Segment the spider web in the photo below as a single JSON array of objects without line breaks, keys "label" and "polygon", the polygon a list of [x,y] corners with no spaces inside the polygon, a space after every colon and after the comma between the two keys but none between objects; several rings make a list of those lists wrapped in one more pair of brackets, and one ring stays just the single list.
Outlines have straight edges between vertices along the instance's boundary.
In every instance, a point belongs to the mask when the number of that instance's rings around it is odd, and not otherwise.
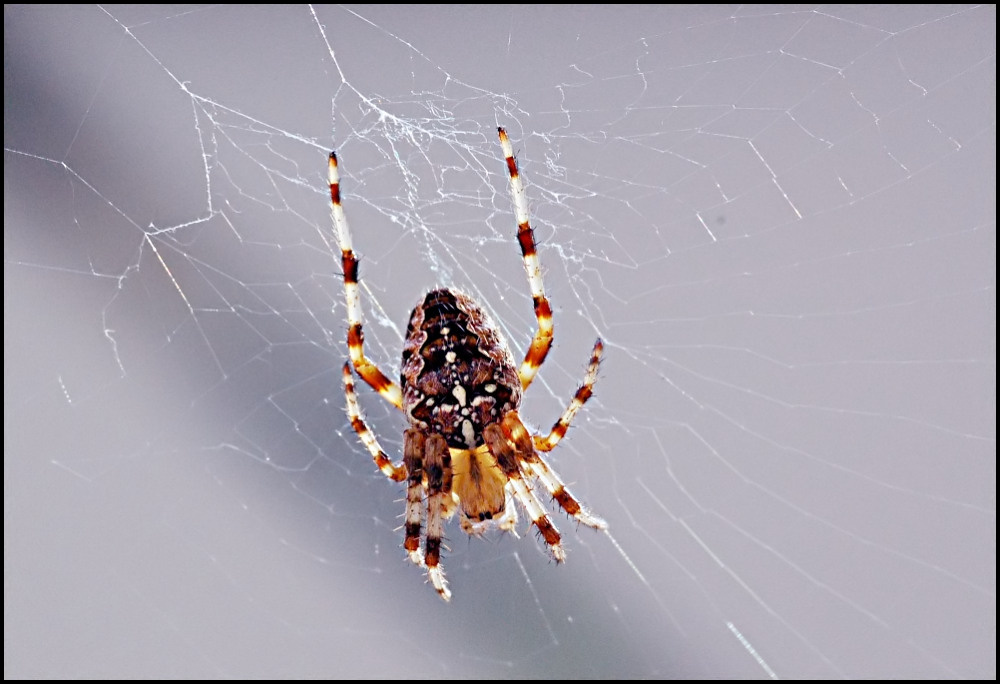
[{"label": "spider web", "polygon": [[[5,7],[5,600],[5,677],[343,677],[995,677],[995,7],[411,8]],[[444,605],[399,548],[402,488],[379,475],[346,420],[338,370],[346,355],[343,292],[325,185],[325,153],[335,145],[342,163],[344,202],[359,253],[369,355],[395,375],[407,317],[420,292],[435,286],[461,287],[488,306],[519,354],[528,347],[534,323],[495,126],[506,126],[520,158],[556,326],[556,345],[524,402],[526,420],[547,430],[579,384],[594,337],[603,336],[607,351],[595,394],[551,460],[577,496],[611,524],[606,536],[553,514],[566,539],[569,562],[556,568],[531,532],[469,541],[452,521],[444,560],[455,599]],[[404,421],[362,384],[362,404],[384,447],[398,455]]]}]

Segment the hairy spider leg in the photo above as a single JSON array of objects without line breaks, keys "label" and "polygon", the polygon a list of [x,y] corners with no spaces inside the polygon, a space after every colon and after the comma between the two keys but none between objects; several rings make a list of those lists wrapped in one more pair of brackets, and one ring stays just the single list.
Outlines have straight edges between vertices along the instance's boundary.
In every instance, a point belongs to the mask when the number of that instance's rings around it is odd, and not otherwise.
[{"label": "hairy spider leg", "polygon": [[553,323],[551,306],[544,293],[543,279],[533,232],[530,225],[526,192],[519,173],[512,146],[504,129],[499,126],[498,131],[508,170],[515,215],[518,226],[517,237],[521,250],[531,292],[538,327],[527,353],[518,372],[523,390],[530,385],[551,348],[553,339]]},{"label": "hairy spider leg", "polygon": [[328,171],[332,218],[335,225],[342,254],[342,263],[349,328],[348,333],[348,345],[352,363],[359,376],[386,400],[402,411],[402,393],[399,385],[388,378],[377,366],[365,356],[363,346],[362,315],[358,279],[358,260],[352,248],[349,227],[340,199],[340,179],[336,152],[331,152],[329,158]]},{"label": "hairy spider leg", "polygon": [[369,452],[380,471],[390,479],[400,483],[407,478],[407,469],[401,464],[394,464],[381,447],[376,437],[365,422],[357,397],[349,362],[345,363],[342,370],[342,375],[346,398],[347,410],[352,426]]},{"label": "hairy spider leg", "polygon": [[592,353],[584,379],[567,408],[553,426],[549,434],[544,437],[538,435],[534,436],[534,445],[537,450],[543,452],[550,452],[566,434],[574,417],[592,395],[603,351],[603,343],[599,337],[593,348]]},{"label": "hairy spider leg", "polygon": [[427,531],[425,543],[425,561],[428,571],[428,576],[435,589],[446,602],[450,599],[451,593],[446,582],[443,568],[440,563],[440,553],[444,528],[445,501],[451,497],[452,481],[451,459],[449,449],[443,436],[439,434],[433,434],[426,438],[424,460],[424,472],[426,476],[428,496]]},{"label": "hairy spider leg", "polygon": [[515,452],[526,470],[536,477],[565,511],[579,522],[597,529],[607,529],[606,522],[587,511],[569,491],[563,482],[544,459],[535,451],[531,436],[516,411],[511,411],[504,416],[501,427],[514,445]]},{"label": "hairy spider leg", "polygon": [[422,506],[424,489],[423,484],[423,459],[425,443],[424,435],[418,430],[411,428],[404,431],[404,463],[407,473],[407,481],[406,502],[404,524],[405,529],[404,548],[413,564],[424,566],[424,557],[420,545],[422,521]]},{"label": "hairy spider leg", "polygon": [[485,427],[483,435],[487,445],[497,464],[507,477],[517,499],[524,508],[541,535],[556,562],[563,562],[566,557],[561,544],[561,536],[530,488],[523,478],[518,462],[524,460],[517,447],[504,432],[500,425],[495,423]]}]

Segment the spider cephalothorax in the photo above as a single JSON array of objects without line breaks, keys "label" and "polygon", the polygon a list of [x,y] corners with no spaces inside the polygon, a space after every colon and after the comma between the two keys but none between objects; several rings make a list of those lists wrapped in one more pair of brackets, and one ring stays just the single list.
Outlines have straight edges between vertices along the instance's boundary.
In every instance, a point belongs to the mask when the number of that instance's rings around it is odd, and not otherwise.
[{"label": "spider cephalothorax", "polygon": [[[582,508],[540,454],[552,450],[565,434],[575,414],[590,397],[603,350],[601,339],[595,343],[583,384],[547,436],[531,436],[518,415],[523,391],[530,385],[552,345],[553,329],[550,304],[545,296],[533,232],[529,223],[525,192],[507,135],[501,127],[498,132],[506,160],[518,229],[517,235],[531,290],[538,328],[520,369],[494,321],[472,298],[453,290],[439,289],[427,293],[411,314],[403,349],[400,384],[394,383],[364,355],[357,261],[340,199],[340,181],[336,155],[330,154],[329,177],[333,216],[341,248],[349,326],[348,341],[351,363],[344,364],[343,375],[348,412],[353,426],[380,469],[389,479],[407,482],[404,547],[413,562],[427,567],[429,579],[445,601],[451,596],[439,560],[444,521],[460,507],[463,531],[477,536],[493,523],[503,530],[513,530],[517,520],[512,498],[523,506],[557,562],[566,560],[560,535],[536,497],[534,485],[539,482],[569,515],[592,528],[606,529],[606,523]],[[411,426],[404,431],[403,464],[392,463],[361,416],[351,371],[351,364],[365,382],[405,414]],[[420,546],[426,496],[426,535],[423,552]]]}]

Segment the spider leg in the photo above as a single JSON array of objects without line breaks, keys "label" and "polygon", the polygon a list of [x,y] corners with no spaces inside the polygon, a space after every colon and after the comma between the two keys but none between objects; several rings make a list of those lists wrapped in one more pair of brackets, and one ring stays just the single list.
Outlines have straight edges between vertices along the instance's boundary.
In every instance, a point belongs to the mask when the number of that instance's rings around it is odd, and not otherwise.
[{"label": "spider leg", "polygon": [[424,566],[424,558],[420,548],[423,494],[423,467],[425,444],[424,435],[417,429],[411,428],[404,431],[404,464],[408,475],[408,479],[405,514],[405,529],[404,548],[407,552],[410,559],[416,565]]},{"label": "spider leg", "polygon": [[504,416],[503,423],[504,431],[509,434],[518,456],[528,469],[545,487],[563,509],[567,513],[581,523],[597,529],[607,529],[607,523],[602,519],[595,516],[585,509],[568,490],[560,478],[543,458],[534,450],[530,434],[520,419],[516,411],[511,411]]},{"label": "spider leg", "polygon": [[557,422],[553,426],[549,434],[544,437],[534,436],[534,445],[537,450],[543,452],[551,451],[565,435],[575,415],[591,396],[596,379],[603,348],[603,342],[598,338],[594,346],[590,360],[583,382],[576,392],[571,402]]},{"label": "spider leg", "polygon": [[519,463],[520,454],[516,453],[516,447],[506,435],[500,425],[494,423],[486,426],[483,432],[484,439],[497,464],[507,477],[516,497],[526,511],[543,538],[556,562],[564,562],[565,552],[561,544],[561,536],[530,488],[523,478]]},{"label": "spider leg", "polygon": [[532,471],[563,509],[567,513],[581,523],[599,530],[606,530],[608,526],[607,522],[591,513],[572,495],[558,476],[540,454],[536,454],[537,461],[531,462],[529,465]]},{"label": "spider leg", "polygon": [[376,437],[367,425],[363,417],[361,409],[358,403],[352,375],[349,362],[343,365],[343,380],[348,414],[353,428],[372,456],[376,465],[382,473],[392,480],[400,482],[406,479],[407,475],[406,468],[402,465],[393,463],[380,446]]},{"label": "spider leg", "polygon": [[460,523],[463,531],[470,536],[481,537],[490,527],[495,526],[503,532],[511,533],[516,538],[520,537],[515,529],[518,521],[517,511],[514,502],[514,491],[508,480],[504,488],[503,494],[505,502],[503,512],[497,517],[480,521],[471,519],[463,511]]},{"label": "spider leg", "polygon": [[425,561],[428,571],[428,576],[439,595],[446,601],[450,600],[451,593],[448,587],[440,561],[441,540],[444,528],[445,499],[451,496],[452,480],[451,458],[447,443],[441,434],[433,434],[427,437],[425,450],[424,471],[427,478],[428,500],[427,533],[425,545]]},{"label": "spider leg", "polygon": [[497,526],[501,531],[511,533],[515,538],[519,537],[516,530],[518,519],[516,507],[513,500],[513,492],[509,489],[505,491],[506,500],[504,513],[497,520]]},{"label": "spider leg", "polygon": [[336,153],[330,152],[328,170],[332,218],[338,234],[338,239],[342,254],[342,263],[349,328],[348,335],[348,343],[351,360],[355,369],[363,380],[379,393],[382,397],[397,408],[402,409],[402,393],[399,385],[391,380],[371,361],[364,354],[363,346],[362,315],[358,282],[358,260],[352,248],[347,219],[340,201],[340,181]]},{"label": "spider leg", "polygon": [[553,339],[553,326],[551,306],[544,293],[542,274],[537,254],[537,247],[529,220],[527,198],[523,183],[520,177],[512,146],[504,129],[500,127],[498,131],[510,178],[510,187],[514,205],[515,217],[518,224],[518,238],[531,291],[538,328],[518,373],[523,391],[530,385],[551,348]]}]

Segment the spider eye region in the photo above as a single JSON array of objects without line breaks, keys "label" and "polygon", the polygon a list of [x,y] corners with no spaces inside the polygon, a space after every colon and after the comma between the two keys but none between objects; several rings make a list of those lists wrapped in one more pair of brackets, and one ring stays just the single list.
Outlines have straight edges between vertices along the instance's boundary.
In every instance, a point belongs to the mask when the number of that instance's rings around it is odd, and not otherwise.
[{"label": "spider eye region", "polygon": [[403,390],[403,408],[412,426],[442,435],[450,447],[458,449],[474,449],[484,444],[483,427],[500,420],[506,413],[519,407],[521,399],[521,387],[513,356],[495,324],[485,311],[468,296],[446,289],[430,291],[411,313],[402,359],[401,382]]}]

